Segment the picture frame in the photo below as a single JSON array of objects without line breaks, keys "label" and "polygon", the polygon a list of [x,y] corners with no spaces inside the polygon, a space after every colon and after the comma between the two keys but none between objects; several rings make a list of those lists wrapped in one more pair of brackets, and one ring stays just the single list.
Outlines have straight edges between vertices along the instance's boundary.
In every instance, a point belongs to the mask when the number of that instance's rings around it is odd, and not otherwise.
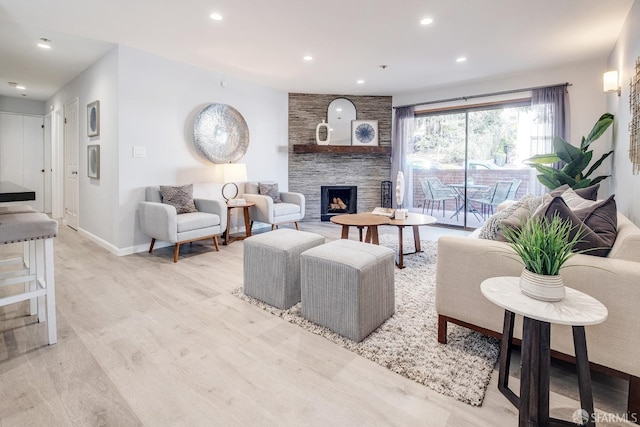
[{"label": "picture frame", "polygon": [[87,174],[89,178],[98,179],[100,178],[100,145],[87,145]]},{"label": "picture frame", "polygon": [[379,146],[378,129],[378,120],[351,120],[352,145],[357,146]]},{"label": "picture frame", "polygon": [[100,136],[100,102],[101,101],[97,100],[92,102],[87,105],[87,134],[89,137],[96,136]]}]

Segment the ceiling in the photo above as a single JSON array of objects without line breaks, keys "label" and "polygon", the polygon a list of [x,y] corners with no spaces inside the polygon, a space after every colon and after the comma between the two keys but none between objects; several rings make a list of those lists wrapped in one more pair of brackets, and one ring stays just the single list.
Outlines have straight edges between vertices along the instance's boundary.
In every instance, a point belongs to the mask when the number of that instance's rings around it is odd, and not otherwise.
[{"label": "ceiling", "polygon": [[[120,44],[215,71],[219,74],[290,92],[366,95],[390,95],[440,86],[597,59],[607,60],[634,0],[448,0],[401,0],[393,3],[387,0],[188,0],[159,2],[155,0],[0,0],[0,95],[40,100],[48,98],[116,44]],[[41,37],[51,39],[53,48],[47,51],[35,47]],[[9,81],[23,84],[27,89],[21,92],[8,85]],[[213,12],[221,13],[223,21],[214,21],[208,17]],[[428,16],[435,21],[426,27],[419,23]],[[460,55],[468,59],[464,62],[455,62]],[[312,61],[302,60],[305,55],[314,56]]]}]

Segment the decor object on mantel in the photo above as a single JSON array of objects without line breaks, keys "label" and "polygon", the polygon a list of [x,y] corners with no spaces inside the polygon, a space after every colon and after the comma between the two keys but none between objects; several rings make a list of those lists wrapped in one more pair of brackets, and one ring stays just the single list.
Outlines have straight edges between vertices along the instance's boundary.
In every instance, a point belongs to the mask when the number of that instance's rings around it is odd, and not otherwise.
[{"label": "decor object on mantel", "polygon": [[[579,147],[575,147],[561,137],[555,137],[553,142],[554,148],[554,153],[542,154],[531,157],[525,161],[529,166],[536,169],[539,173],[537,177],[540,183],[552,190],[567,183],[573,189],[585,188],[606,179],[609,175],[600,176],[593,178],[588,177],[613,153],[613,149],[604,154],[584,173],[593,157],[593,150],[588,150],[590,144],[599,138],[613,122],[614,116],[608,112],[600,117],[587,137],[583,137]],[[566,164],[559,170],[547,165],[556,163],[561,161]]]},{"label": "decor object on mantel", "polygon": [[396,181],[395,193],[396,197],[396,203],[398,208],[401,208],[404,200],[405,185],[403,172],[401,170],[397,172]]},{"label": "decor object on mantel", "polygon": [[351,146],[351,121],[357,118],[356,106],[352,101],[346,98],[335,98],[329,105],[327,109],[327,120],[331,134],[330,139],[332,145],[342,145]]},{"label": "decor object on mantel", "polygon": [[204,157],[213,163],[231,163],[237,161],[246,153],[249,143],[249,130],[246,122],[242,115],[234,108],[225,104],[210,104],[201,111],[196,118],[194,126],[194,142],[197,149]]},{"label": "decor object on mantel", "polygon": [[[303,318],[300,313],[301,307],[299,303],[286,310],[276,308],[244,295],[241,287],[232,291],[233,295],[287,321],[303,328],[403,376],[426,386],[435,391],[474,406],[481,406],[499,353],[498,341],[456,325],[450,325],[448,345],[437,344],[437,314],[434,309],[436,258],[436,242],[423,240],[421,244],[423,251],[405,260],[405,269],[395,269],[394,275],[395,283],[396,313],[365,339],[358,343],[345,338],[326,328],[317,325]],[[380,235],[380,244],[398,250],[398,241],[396,235]],[[412,237],[407,234],[404,246],[411,247],[414,243]]]},{"label": "decor object on mantel", "polygon": [[[323,118],[322,123],[317,124],[316,131],[316,143],[319,145],[329,145],[330,143],[330,130],[329,126],[325,121]],[[322,128],[324,128],[326,133],[326,137],[323,141],[320,137],[320,132]]]},{"label": "decor object on mantel", "polygon": [[534,216],[518,228],[503,227],[502,232],[508,243],[525,265],[519,280],[521,292],[530,297],[545,301],[559,301],[565,297],[565,291],[564,284],[559,272],[564,263],[574,255],[573,249],[580,240],[583,233],[581,229],[571,237],[573,226],[571,220],[563,219],[556,212],[550,220],[543,216]]},{"label": "decor object on mantel", "polygon": [[378,146],[378,120],[352,120],[352,145],[357,145]]}]

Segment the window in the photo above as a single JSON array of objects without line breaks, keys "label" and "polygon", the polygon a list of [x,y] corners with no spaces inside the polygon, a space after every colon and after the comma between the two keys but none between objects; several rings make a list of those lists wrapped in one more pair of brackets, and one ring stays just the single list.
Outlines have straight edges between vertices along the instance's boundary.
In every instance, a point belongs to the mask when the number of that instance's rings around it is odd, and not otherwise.
[{"label": "window", "polygon": [[[475,228],[481,225],[495,211],[498,204],[508,198],[516,200],[529,193],[538,194],[542,191],[537,183],[535,171],[522,162],[537,153],[539,143],[534,136],[531,103],[529,99],[510,102],[480,105],[458,109],[438,110],[416,112],[413,151],[406,160],[416,183],[413,193],[414,209],[437,217],[440,223]],[[430,190],[426,185],[435,176],[447,189],[437,194]],[[504,189],[509,187],[505,182],[512,182],[509,192]],[[496,195],[496,187],[501,194]]]}]

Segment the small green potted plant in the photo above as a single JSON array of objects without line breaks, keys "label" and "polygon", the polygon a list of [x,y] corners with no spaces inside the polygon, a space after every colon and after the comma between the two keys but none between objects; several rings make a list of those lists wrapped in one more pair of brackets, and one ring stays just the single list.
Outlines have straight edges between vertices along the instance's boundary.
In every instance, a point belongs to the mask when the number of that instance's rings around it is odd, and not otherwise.
[{"label": "small green potted plant", "polygon": [[520,278],[520,288],[524,294],[536,299],[548,301],[558,301],[565,297],[564,284],[559,273],[561,267],[575,254],[574,249],[583,234],[581,229],[572,236],[573,225],[570,220],[564,220],[556,214],[550,219],[543,217],[533,217],[521,225],[520,229],[512,228],[506,228],[502,230],[507,242],[524,264],[524,268]]}]

